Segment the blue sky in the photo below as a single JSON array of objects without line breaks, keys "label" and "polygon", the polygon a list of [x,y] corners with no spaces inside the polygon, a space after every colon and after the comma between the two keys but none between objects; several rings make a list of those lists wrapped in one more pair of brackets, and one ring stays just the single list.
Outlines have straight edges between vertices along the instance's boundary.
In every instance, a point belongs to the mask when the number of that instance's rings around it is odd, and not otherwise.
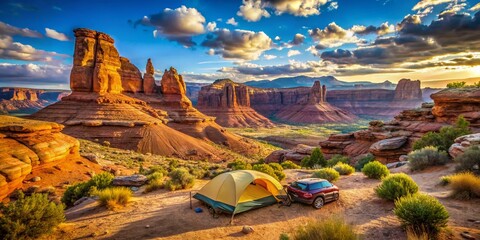
[{"label": "blue sky", "polygon": [[[480,20],[475,15],[480,7],[477,1],[425,0],[421,1],[407,0],[275,0],[214,1],[204,0],[180,1],[56,1],[45,0],[27,1],[5,0],[0,2],[0,86],[13,86],[68,89],[68,77],[72,62],[74,43],[73,28],[84,27],[104,32],[115,38],[115,44],[121,55],[128,58],[143,72],[147,58],[151,58],[159,73],[164,69],[174,65],[187,81],[209,82],[219,78],[228,77],[238,81],[269,79],[288,76],[306,75],[313,76],[333,75],[342,80],[398,81],[402,77],[425,80],[471,77],[479,76],[480,51]],[[455,40],[448,33],[460,32],[471,38]],[[467,24],[457,24],[460,19]],[[240,10],[249,7],[250,12]]]}]

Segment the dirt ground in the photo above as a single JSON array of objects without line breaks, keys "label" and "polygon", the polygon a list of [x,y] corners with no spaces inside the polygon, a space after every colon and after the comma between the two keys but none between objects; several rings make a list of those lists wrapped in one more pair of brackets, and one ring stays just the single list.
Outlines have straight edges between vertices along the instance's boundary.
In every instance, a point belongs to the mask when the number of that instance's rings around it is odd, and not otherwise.
[{"label": "dirt ground", "polygon": [[[135,198],[129,206],[116,212],[107,210],[98,206],[94,200],[88,201],[76,207],[66,210],[67,222],[61,225],[54,235],[47,238],[66,239],[216,239],[278,239],[281,233],[286,233],[291,236],[297,227],[312,219],[320,219],[334,216],[343,218],[348,222],[354,225],[357,232],[362,235],[364,239],[406,239],[406,236],[393,212],[394,203],[377,198],[374,189],[381,181],[368,179],[360,173],[356,173],[350,176],[342,176],[335,184],[341,189],[339,201],[326,204],[322,209],[316,210],[310,206],[295,203],[290,207],[279,207],[275,205],[243,213],[235,216],[234,223],[230,226],[230,216],[223,215],[216,219],[212,218],[205,207],[197,200],[193,199],[193,208],[201,207],[205,212],[197,213],[190,209],[189,197],[190,191],[194,192],[202,187],[208,181],[198,181],[193,189],[173,192],[161,190],[146,194],[141,194],[141,189],[135,194]],[[454,170],[451,166],[428,170],[427,172],[412,174],[412,178],[419,184],[422,192],[426,192],[438,198],[447,208],[451,216],[447,231],[452,239],[460,239],[460,232],[465,230],[470,232],[475,238],[480,239],[480,224],[468,221],[468,219],[480,220],[480,200],[464,201],[458,201],[447,197],[448,189],[436,185],[440,176],[449,174]],[[286,183],[294,179],[309,176],[307,172],[296,170],[286,170],[287,176]],[[249,225],[254,228],[255,232],[245,236],[241,231],[243,225]]]}]

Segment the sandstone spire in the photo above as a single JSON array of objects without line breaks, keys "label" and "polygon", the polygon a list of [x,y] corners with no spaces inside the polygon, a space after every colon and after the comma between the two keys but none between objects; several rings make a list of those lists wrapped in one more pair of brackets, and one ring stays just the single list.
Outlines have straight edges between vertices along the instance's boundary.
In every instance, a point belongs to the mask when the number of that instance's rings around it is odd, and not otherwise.
[{"label": "sandstone spire", "polygon": [[154,68],[150,58],[147,61],[146,68],[146,72],[144,75],[143,83],[143,87],[144,93],[149,95],[155,92],[156,87],[155,89],[156,84],[155,83],[154,72]]}]

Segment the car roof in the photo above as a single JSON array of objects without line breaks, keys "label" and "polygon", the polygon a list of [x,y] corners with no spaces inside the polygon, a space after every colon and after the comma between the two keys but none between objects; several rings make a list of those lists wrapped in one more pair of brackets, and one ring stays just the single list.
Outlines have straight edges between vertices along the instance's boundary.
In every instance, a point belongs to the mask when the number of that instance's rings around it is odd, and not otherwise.
[{"label": "car roof", "polygon": [[297,182],[301,183],[308,184],[314,183],[327,181],[327,180],[320,178],[307,178],[303,179],[300,179],[295,182]]}]

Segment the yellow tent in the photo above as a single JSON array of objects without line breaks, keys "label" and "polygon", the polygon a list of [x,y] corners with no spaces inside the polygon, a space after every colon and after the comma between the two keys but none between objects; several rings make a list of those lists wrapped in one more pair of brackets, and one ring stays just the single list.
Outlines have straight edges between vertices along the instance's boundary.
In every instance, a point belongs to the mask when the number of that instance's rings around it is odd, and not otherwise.
[{"label": "yellow tent", "polygon": [[273,204],[277,202],[276,196],[280,194],[284,194],[282,185],[275,179],[267,174],[261,172],[250,170],[237,170],[235,171],[227,172],[219,175],[213,179],[208,183],[197,193],[193,197],[208,204],[215,209],[219,209],[234,214]]}]

